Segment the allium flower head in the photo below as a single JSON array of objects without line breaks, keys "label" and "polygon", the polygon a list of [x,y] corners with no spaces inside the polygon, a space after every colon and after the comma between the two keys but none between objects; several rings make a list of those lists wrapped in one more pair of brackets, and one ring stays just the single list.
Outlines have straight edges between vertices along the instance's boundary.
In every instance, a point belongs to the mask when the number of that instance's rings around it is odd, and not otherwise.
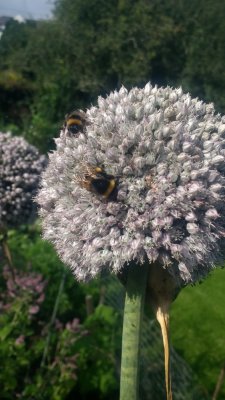
[{"label": "allium flower head", "polygon": [[[57,149],[50,156],[50,162],[43,175],[42,188],[38,196],[40,207],[40,213],[43,219],[44,237],[53,242],[63,261],[69,265],[78,279],[83,280],[93,277],[105,268],[117,273],[133,261],[140,264],[144,262],[158,262],[170,271],[176,280],[181,284],[193,282],[203,277],[221,258],[221,251],[225,233],[225,220],[223,215],[225,206],[225,118],[215,113],[213,104],[206,104],[183,93],[181,89],[159,88],[147,84],[143,89],[134,88],[128,92],[124,87],[112,93],[106,99],[98,98],[98,107],[92,107],[86,112],[87,124],[85,131],[75,136],[69,135],[66,129],[62,130],[60,136],[56,141]],[[106,173],[116,177],[118,190],[116,200],[106,200],[82,186],[77,178],[84,164],[95,166],[103,166]]]},{"label": "allium flower head", "polygon": [[0,133],[0,228],[14,227],[22,223],[28,222],[34,214],[34,204],[32,200],[37,191],[40,175],[46,163],[46,157],[40,155],[38,151],[35,147],[30,145],[21,137],[14,137],[9,133]]}]

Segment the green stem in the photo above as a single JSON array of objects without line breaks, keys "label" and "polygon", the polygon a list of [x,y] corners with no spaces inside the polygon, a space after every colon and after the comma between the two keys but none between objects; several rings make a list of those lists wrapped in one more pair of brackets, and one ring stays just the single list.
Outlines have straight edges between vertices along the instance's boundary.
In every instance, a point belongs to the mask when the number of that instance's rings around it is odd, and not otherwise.
[{"label": "green stem", "polygon": [[148,269],[148,265],[135,265],[128,268],[127,272],[126,295],[124,311],[122,347],[121,373],[120,390],[120,400],[138,400],[139,396],[139,369],[140,347],[141,329],[147,281]]},{"label": "green stem", "polygon": [[9,268],[9,270],[12,276],[13,281],[15,282],[15,276],[14,269],[13,265],[12,258],[8,244],[7,239],[8,237],[7,230],[2,227],[0,227],[0,244],[2,248],[3,256],[7,262],[7,264]]},{"label": "green stem", "polygon": [[52,332],[52,329],[55,322],[58,311],[60,300],[64,288],[66,277],[66,272],[65,268],[63,268],[62,275],[58,291],[52,314],[48,328],[48,333],[42,357],[41,366],[42,367],[44,367],[47,359],[49,346]]}]

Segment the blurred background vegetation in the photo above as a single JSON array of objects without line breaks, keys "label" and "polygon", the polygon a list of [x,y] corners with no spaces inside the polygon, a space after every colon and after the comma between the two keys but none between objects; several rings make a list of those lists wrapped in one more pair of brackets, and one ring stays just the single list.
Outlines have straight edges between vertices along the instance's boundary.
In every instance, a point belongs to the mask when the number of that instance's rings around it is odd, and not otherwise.
[{"label": "blurred background vegetation", "polygon": [[216,109],[220,112],[224,111],[225,103],[224,93],[225,89],[225,54],[224,49],[225,27],[224,19],[225,5],[222,0],[190,0],[187,4],[186,0],[151,0],[107,0],[56,0],[54,18],[50,20],[19,22],[12,20],[7,24],[0,41],[0,128],[22,134],[31,142],[44,151],[53,147],[52,138],[56,136],[59,129],[63,122],[65,113],[75,108],[85,108],[96,102],[98,95],[104,95],[110,91],[124,85],[129,88],[135,85],[141,86],[148,81],[161,85],[181,86],[186,90],[206,101],[215,103]]},{"label": "blurred background vegetation", "polygon": [[[221,0],[150,0],[56,0],[54,16],[51,20],[18,22],[14,20],[9,21],[0,39],[0,130],[22,135],[44,153],[54,148],[53,138],[57,136],[65,114],[75,108],[84,108],[96,103],[98,95],[105,95],[123,84],[128,88],[135,85],[142,86],[148,81],[160,85],[182,86],[185,90],[207,102],[214,102],[217,111],[224,113],[225,103],[225,2]],[[51,246],[41,240],[38,223],[9,232],[9,245],[13,260],[13,273],[1,255],[0,338],[0,399],[68,400],[74,398],[85,400],[91,399],[114,400],[118,398],[121,318],[117,309],[104,302],[106,288],[99,279],[88,285],[78,284],[60,262]],[[184,289],[173,306],[171,326],[173,346],[189,365],[198,381],[202,394],[196,397],[190,392],[174,399],[211,399],[220,373],[222,373],[225,360],[225,295],[224,290],[225,270],[218,270],[201,285]],[[224,384],[217,399],[225,399]],[[163,400],[164,396],[153,395],[154,400]]]}]

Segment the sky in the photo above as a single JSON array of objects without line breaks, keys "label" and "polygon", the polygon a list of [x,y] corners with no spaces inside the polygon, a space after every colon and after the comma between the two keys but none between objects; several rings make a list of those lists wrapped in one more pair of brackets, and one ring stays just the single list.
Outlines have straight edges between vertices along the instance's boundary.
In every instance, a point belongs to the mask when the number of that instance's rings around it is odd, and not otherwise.
[{"label": "sky", "polygon": [[25,18],[34,19],[45,19],[51,17],[51,11],[53,7],[54,0],[0,0],[0,16],[14,16],[21,15]]}]

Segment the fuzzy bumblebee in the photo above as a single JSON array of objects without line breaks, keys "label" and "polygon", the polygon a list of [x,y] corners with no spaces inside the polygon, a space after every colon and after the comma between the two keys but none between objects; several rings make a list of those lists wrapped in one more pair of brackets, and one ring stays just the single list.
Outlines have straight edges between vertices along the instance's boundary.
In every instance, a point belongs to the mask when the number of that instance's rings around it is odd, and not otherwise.
[{"label": "fuzzy bumblebee", "polygon": [[65,116],[65,120],[63,128],[65,130],[71,135],[76,135],[80,132],[83,132],[86,121],[85,114],[82,110],[75,110]]},{"label": "fuzzy bumblebee", "polygon": [[82,187],[89,191],[97,194],[102,196],[107,199],[111,199],[115,198],[117,185],[115,177],[106,173],[102,167],[96,166],[87,165],[83,165],[80,174],[76,175],[75,179],[79,184]]}]

